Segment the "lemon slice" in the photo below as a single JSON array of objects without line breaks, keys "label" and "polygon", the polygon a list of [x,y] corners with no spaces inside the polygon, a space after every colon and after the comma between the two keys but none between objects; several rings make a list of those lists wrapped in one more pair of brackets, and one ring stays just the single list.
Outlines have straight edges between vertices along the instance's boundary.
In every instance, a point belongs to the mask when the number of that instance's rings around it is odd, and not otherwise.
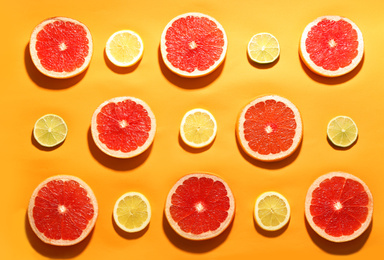
[{"label": "lemon slice", "polygon": [[248,54],[250,58],[254,61],[258,63],[264,64],[273,62],[279,57],[280,51],[280,47],[278,41],[272,34],[268,33],[260,33],[253,36],[250,41],[248,45]]},{"label": "lemon slice", "polygon": [[217,131],[217,124],[215,119],[212,114],[208,111],[200,108],[196,108],[189,111],[185,114],[182,120],[180,127],[180,134],[183,141],[188,145],[195,148],[199,148],[204,147],[212,143],[216,135]]},{"label": "lemon slice", "polygon": [[330,121],[327,128],[327,135],[330,141],[335,145],[341,147],[347,147],[354,143],[356,141],[358,134],[358,129],[355,123],[350,117],[344,116],[337,116]]},{"label": "lemon slice", "polygon": [[52,147],[57,145],[63,142],[67,135],[68,129],[66,124],[64,120],[60,116],[53,114],[47,114],[38,119],[35,124],[33,132],[34,137],[37,142],[41,145],[45,147]]},{"label": "lemon slice", "polygon": [[141,38],[136,32],[129,30],[122,30],[114,33],[108,40],[106,46],[106,54],[109,60],[115,65],[121,67],[128,67],[133,65],[137,63],[141,58],[144,50],[144,46]]},{"label": "lemon slice", "polygon": [[138,192],[128,192],[123,195],[116,201],[113,212],[114,222],[123,230],[130,233],[137,232],[142,230],[149,224],[151,216],[151,208],[148,199],[142,194]]},{"label": "lemon slice", "polygon": [[270,191],[262,194],[258,197],[256,201],[255,206],[254,216],[257,223],[261,228],[265,230],[272,231],[279,230],[288,223],[290,216],[290,208],[289,204],[287,200],[284,196],[277,192]]}]

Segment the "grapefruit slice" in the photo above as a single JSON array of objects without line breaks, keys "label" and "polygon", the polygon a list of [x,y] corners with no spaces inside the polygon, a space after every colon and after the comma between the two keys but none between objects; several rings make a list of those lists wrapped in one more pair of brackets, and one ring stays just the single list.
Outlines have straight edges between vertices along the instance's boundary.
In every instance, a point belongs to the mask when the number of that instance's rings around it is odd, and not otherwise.
[{"label": "grapefruit slice", "polygon": [[301,37],[300,46],[300,56],[309,69],[320,75],[328,77],[334,77],[343,75],[351,71],[359,64],[362,59],[364,51],[364,43],[362,34],[357,25],[347,18],[338,16],[322,16],[307,25]]},{"label": "grapefruit slice", "polygon": [[263,161],[276,161],[281,160],[291,155],[298,147],[302,139],[302,121],[299,111],[293,103],[282,97],[275,95],[266,95],[257,98],[245,106],[238,117],[236,129],[236,135],[240,145],[245,152],[253,158]]},{"label": "grapefruit slice", "polygon": [[68,246],[76,244],[86,238],[93,228],[96,222],[98,214],[98,206],[96,198],[90,187],[83,181],[77,177],[65,175],[57,175],[49,178],[40,183],[31,196],[28,208],[28,216],[30,225],[37,236],[45,243],[60,246]]},{"label": "grapefruit slice", "polygon": [[146,151],[153,142],[156,130],[156,119],[150,107],[143,101],[134,97],[117,97],[106,101],[99,106],[95,111],[92,118],[91,127],[92,137],[96,144],[104,153],[117,158],[130,158],[138,155]]},{"label": "grapefruit slice", "polygon": [[330,241],[337,242],[344,242],[352,240],[358,237],[367,229],[371,222],[373,210],[373,197],[367,185],[360,179],[350,174],[342,172],[331,172],[320,177],[311,185],[307,193],[305,204],[305,215],[308,222],[314,231],[322,237]]},{"label": "grapefruit slice", "polygon": [[207,75],[216,69],[223,61],[226,55],[228,43],[226,34],[223,27],[213,18],[205,14],[192,12],[180,15],[171,20],[166,26],[161,37],[161,52],[164,62],[169,69],[180,76],[189,77],[197,77]]},{"label": "grapefruit slice", "polygon": [[90,31],[85,25],[78,21],[67,17],[55,17],[45,20],[35,27],[30,38],[30,54],[33,62],[40,72],[47,76],[55,78],[67,78],[75,76],[83,72],[89,65],[92,56],[93,48],[93,43]]},{"label": "grapefruit slice", "polygon": [[181,236],[187,239],[194,240],[206,240],[217,236],[223,232],[230,224],[234,218],[235,210],[235,202],[234,197],[229,187],[221,178],[209,173],[193,173],[185,176],[178,180],[168,194],[165,207],[165,215],[171,227]]}]

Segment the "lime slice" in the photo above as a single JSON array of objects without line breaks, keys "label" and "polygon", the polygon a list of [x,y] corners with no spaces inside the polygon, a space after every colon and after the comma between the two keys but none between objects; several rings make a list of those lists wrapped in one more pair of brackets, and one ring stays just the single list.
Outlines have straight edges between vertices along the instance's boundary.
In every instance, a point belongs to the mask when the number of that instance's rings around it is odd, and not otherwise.
[{"label": "lime slice", "polygon": [[188,145],[195,148],[199,148],[204,147],[212,143],[216,135],[217,131],[217,124],[215,119],[212,114],[208,111],[200,108],[196,108],[189,111],[185,114],[182,120],[180,127],[180,134],[183,141]]},{"label": "lime slice", "polygon": [[248,54],[250,58],[254,61],[258,63],[264,64],[273,62],[279,57],[280,51],[280,47],[278,42],[276,38],[272,34],[268,33],[260,33],[253,36],[250,41],[248,45]]},{"label": "lime slice", "polygon": [[148,199],[142,194],[138,192],[128,192],[121,196],[116,202],[114,208],[113,215],[115,223],[123,230],[130,233],[137,232],[142,230],[149,224],[151,216],[151,208]]},{"label": "lime slice", "polygon": [[270,231],[274,231],[280,229],[287,224],[290,217],[290,208],[289,204],[287,200],[284,196],[277,192],[270,191],[262,194],[258,197],[256,201],[255,206],[254,216],[257,223],[262,229]]},{"label": "lime slice", "polygon": [[358,129],[355,123],[350,117],[344,116],[337,116],[330,121],[327,128],[327,135],[330,141],[335,145],[341,147],[347,147],[354,143],[356,141],[358,134]]},{"label": "lime slice", "polygon": [[64,120],[60,116],[52,114],[47,114],[38,119],[35,124],[33,132],[34,137],[39,144],[45,147],[52,147],[57,145],[63,142],[67,135],[68,129],[66,124]]},{"label": "lime slice", "polygon": [[115,65],[121,67],[126,67],[131,66],[137,63],[141,59],[144,50],[144,46],[141,38],[136,32],[129,30],[122,30],[114,33],[108,40],[106,46],[106,54],[109,60]]}]

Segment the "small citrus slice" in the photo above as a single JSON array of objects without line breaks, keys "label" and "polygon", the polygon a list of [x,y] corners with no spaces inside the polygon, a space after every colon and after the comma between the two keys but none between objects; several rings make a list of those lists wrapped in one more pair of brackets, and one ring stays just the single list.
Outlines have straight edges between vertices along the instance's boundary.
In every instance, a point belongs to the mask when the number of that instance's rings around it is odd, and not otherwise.
[{"label": "small citrus slice", "polygon": [[251,59],[256,62],[262,64],[271,63],[275,61],[279,56],[280,52],[280,48],[279,43],[275,36],[269,33],[260,33],[253,36],[250,41],[248,45],[248,54]]},{"label": "small citrus slice", "polygon": [[150,221],[151,217],[151,209],[150,204],[147,198],[142,194],[138,192],[127,192],[118,199],[115,204],[113,212],[114,221],[121,229],[129,233],[138,232],[146,228]]},{"label": "small citrus slice", "polygon": [[41,145],[45,147],[52,147],[57,145],[63,142],[67,136],[68,130],[67,126],[64,120],[60,116],[53,114],[47,114],[38,119],[35,124],[33,132],[34,137],[37,142]]},{"label": "small citrus slice", "polygon": [[68,246],[76,244],[86,238],[93,228],[96,222],[98,214],[98,204],[95,195],[89,186],[83,181],[77,177],[68,175],[59,175],[48,178],[38,185],[31,196],[28,208],[28,217],[31,227],[34,232],[43,242],[54,245],[61,246]]},{"label": "small citrus slice", "polygon": [[204,147],[212,143],[216,135],[217,131],[217,124],[215,119],[212,114],[208,111],[200,108],[196,108],[189,111],[185,114],[182,120],[180,127],[180,134],[184,142],[188,145],[195,148],[199,148]]},{"label": "small citrus slice", "polygon": [[90,31],[85,25],[78,21],[67,17],[54,17],[45,20],[35,27],[30,38],[29,48],[32,61],[40,72],[47,76],[55,78],[69,78],[78,75],[87,69],[90,63],[93,51],[93,43]]},{"label": "small citrus slice", "polygon": [[275,231],[280,229],[285,226],[288,222],[290,218],[290,206],[287,200],[284,196],[277,192],[269,191],[261,194],[257,199],[255,205],[254,215],[256,222],[262,229],[270,231]]},{"label": "small citrus slice", "polygon": [[185,238],[192,240],[203,240],[213,238],[222,233],[230,224],[234,218],[235,210],[235,199],[227,183],[215,175],[207,173],[193,173],[185,176],[178,180],[168,194],[165,206],[165,215],[170,225],[176,233]]},{"label": "small citrus slice", "polygon": [[140,36],[135,32],[131,30],[123,30],[115,32],[113,35],[111,35],[106,44],[106,54],[109,60],[115,65],[121,67],[128,67],[133,65],[137,63],[141,59],[143,54],[144,48],[143,42]]},{"label": "small citrus slice", "polygon": [[275,95],[265,95],[257,98],[246,105],[241,112],[238,118],[236,129],[237,138],[242,149],[251,157],[262,161],[277,161],[286,158],[295,152],[299,145],[302,139],[302,122],[300,113],[296,106],[291,102],[285,98]]},{"label": "small citrus slice", "polygon": [[305,205],[305,215],[308,222],[314,231],[322,237],[330,241],[337,242],[344,242],[352,240],[360,236],[369,226],[371,222],[373,213],[373,197],[367,185],[362,180],[351,174],[342,172],[332,172],[321,176],[314,181],[309,188],[306,196]]},{"label": "small citrus slice", "polygon": [[307,25],[301,36],[299,52],[302,59],[309,69],[320,75],[328,77],[335,77],[343,75],[353,70],[359,64],[362,59],[364,51],[364,43],[362,34],[357,25],[347,18],[339,16],[322,16]]},{"label": "small citrus slice", "polygon": [[161,37],[160,49],[163,60],[166,66],[172,71],[180,76],[189,77],[198,77],[206,75],[214,71],[223,61],[226,55],[228,42],[227,37],[223,28],[213,17],[200,13],[193,12],[180,15],[171,20],[166,26]]},{"label": "small citrus slice", "polygon": [[327,127],[327,135],[330,141],[335,145],[341,147],[347,147],[351,145],[356,141],[358,134],[358,129],[355,123],[350,117],[344,116],[337,116],[330,121]]}]

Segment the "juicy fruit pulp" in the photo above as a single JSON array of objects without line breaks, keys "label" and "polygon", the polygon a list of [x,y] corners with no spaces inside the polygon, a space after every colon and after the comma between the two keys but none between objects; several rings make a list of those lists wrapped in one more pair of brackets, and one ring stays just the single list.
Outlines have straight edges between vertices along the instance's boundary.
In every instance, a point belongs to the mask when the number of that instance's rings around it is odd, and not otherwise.
[{"label": "juicy fruit pulp", "polygon": [[356,141],[358,134],[358,130],[356,125],[352,119],[348,117],[344,116],[340,116],[333,118],[329,123],[327,129],[327,135],[331,142],[337,146],[343,147],[347,147],[354,143]]},{"label": "juicy fruit pulp", "polygon": [[65,140],[68,130],[67,126],[64,120],[60,117],[56,115],[52,114],[47,114],[37,120],[35,124],[33,133],[36,140],[40,145],[47,147],[52,147],[61,143]]},{"label": "juicy fruit pulp", "polygon": [[276,38],[272,35],[268,33],[260,33],[253,36],[250,41],[248,45],[248,54],[251,59],[256,62],[264,64],[265,63],[270,63],[276,60],[280,53],[280,49],[279,44]]},{"label": "juicy fruit pulp", "polygon": [[168,196],[166,206],[166,215],[169,222],[172,227],[177,233],[186,238],[194,240],[201,240],[211,238],[216,236],[223,232],[230,223],[233,218],[234,212],[234,198],[229,188],[225,182],[219,178],[210,174],[191,174],[184,177],[173,187]]}]

